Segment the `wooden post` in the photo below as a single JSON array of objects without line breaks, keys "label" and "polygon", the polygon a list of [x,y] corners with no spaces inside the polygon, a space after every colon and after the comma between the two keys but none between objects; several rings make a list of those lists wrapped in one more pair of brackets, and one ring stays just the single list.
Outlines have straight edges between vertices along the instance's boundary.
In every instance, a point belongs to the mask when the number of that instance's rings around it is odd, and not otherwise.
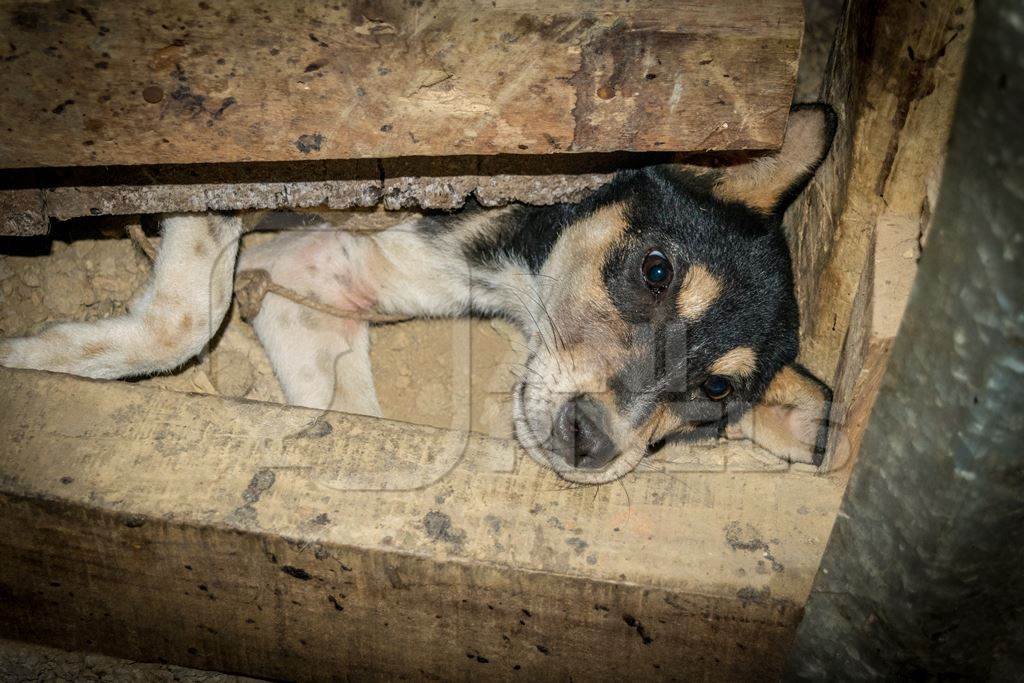
[{"label": "wooden post", "polygon": [[788,217],[802,316],[803,361],[821,377],[831,378],[835,391],[834,428],[827,458],[830,467],[846,466],[857,450],[916,271],[935,202],[974,13],[973,3],[968,0],[921,3],[893,3],[853,0],[847,4],[832,51],[821,97],[837,109],[841,121],[831,156]]}]

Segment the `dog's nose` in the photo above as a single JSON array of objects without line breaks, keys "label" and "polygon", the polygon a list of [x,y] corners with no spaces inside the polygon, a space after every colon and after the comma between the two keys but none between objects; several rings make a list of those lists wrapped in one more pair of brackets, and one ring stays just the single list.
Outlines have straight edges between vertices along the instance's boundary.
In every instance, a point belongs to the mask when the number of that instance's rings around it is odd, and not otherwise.
[{"label": "dog's nose", "polygon": [[553,450],[569,464],[577,468],[588,469],[599,469],[615,458],[616,452],[614,443],[607,433],[607,416],[601,404],[583,395],[578,395],[569,400],[559,409],[552,431],[552,440]]}]

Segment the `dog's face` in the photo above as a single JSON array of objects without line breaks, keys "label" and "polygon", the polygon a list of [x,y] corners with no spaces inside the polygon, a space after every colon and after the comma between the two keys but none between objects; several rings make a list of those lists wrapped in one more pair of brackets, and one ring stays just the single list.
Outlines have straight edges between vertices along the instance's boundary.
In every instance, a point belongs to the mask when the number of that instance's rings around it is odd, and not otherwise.
[{"label": "dog's face", "polygon": [[[522,444],[568,480],[592,483],[611,481],[634,469],[654,444],[674,435],[715,435],[726,421],[739,418],[768,394],[818,413],[828,391],[789,367],[798,352],[798,316],[788,249],[780,225],[782,211],[807,182],[827,152],[834,129],[830,112],[822,108],[794,109],[782,150],[741,165],[723,168],[669,167],[626,173],[580,208],[580,218],[564,229],[540,273],[543,300],[523,382],[516,389],[516,432]],[[784,410],[766,430],[794,432],[811,450],[820,447],[817,425]]]}]

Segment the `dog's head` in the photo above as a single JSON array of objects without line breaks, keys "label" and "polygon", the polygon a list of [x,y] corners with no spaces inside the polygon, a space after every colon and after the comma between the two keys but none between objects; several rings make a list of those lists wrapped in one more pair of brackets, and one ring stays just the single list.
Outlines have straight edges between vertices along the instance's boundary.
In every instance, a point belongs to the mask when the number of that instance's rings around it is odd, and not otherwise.
[{"label": "dog's head", "polygon": [[794,364],[798,349],[798,317],[789,252],[780,224],[784,210],[807,184],[829,149],[835,128],[835,115],[824,105],[794,108],[782,148],[776,152],[734,165],[712,168],[677,165],[627,172],[577,207],[572,222],[564,227],[540,273],[542,299],[523,382],[515,390],[515,424],[518,438],[529,451],[568,480],[590,483],[613,481],[635,468],[654,444],[678,435],[716,435],[725,422],[748,419],[753,406],[765,406],[756,423],[763,443],[785,458],[818,463],[823,446],[821,424],[829,397],[827,388]]}]

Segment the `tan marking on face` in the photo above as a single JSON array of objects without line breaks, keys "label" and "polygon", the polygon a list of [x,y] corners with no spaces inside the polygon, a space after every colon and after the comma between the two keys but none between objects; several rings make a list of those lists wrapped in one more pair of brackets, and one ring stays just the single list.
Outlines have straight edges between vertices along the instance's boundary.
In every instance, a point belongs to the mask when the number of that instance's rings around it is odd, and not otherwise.
[{"label": "tan marking on face", "polygon": [[699,319],[719,297],[722,289],[721,281],[703,266],[699,264],[693,264],[688,270],[676,299],[676,308],[680,316],[691,321]]},{"label": "tan marking on face", "polygon": [[[609,297],[602,273],[608,252],[623,241],[627,223],[623,204],[604,207],[564,229],[541,272],[539,289],[533,295],[543,303],[543,310],[536,316],[538,332],[530,340],[534,353],[523,393],[523,408],[526,428],[542,441],[547,438],[558,410],[570,396],[582,393],[602,404],[608,419],[609,438],[620,448],[637,440],[628,416],[620,412],[607,385],[608,379],[621,369],[628,357],[629,328]],[[631,469],[636,463],[620,459],[614,461]],[[642,457],[643,447],[632,450],[637,462]],[[591,473],[575,473],[581,476],[605,476]]]},{"label": "tan marking on face", "polygon": [[550,279],[545,281],[553,290],[546,307],[558,327],[561,343],[568,347],[583,345],[597,349],[606,355],[623,346],[618,340],[624,338],[627,332],[627,325],[609,298],[602,273],[607,253],[621,240],[627,224],[622,203],[602,208],[564,230],[543,271]]},{"label": "tan marking on face", "polygon": [[193,244],[193,249],[194,253],[197,257],[204,258],[208,255],[208,248],[207,243],[203,241],[198,240]]},{"label": "tan marking on face", "polygon": [[755,371],[757,357],[755,352],[750,347],[743,346],[735,348],[724,354],[709,367],[711,374],[738,377],[745,377],[750,375]]},{"label": "tan marking on face", "polygon": [[186,313],[180,318],[179,325],[179,330],[183,333],[188,332],[191,328],[193,324],[193,318],[190,314]]},{"label": "tan marking on face", "polygon": [[625,451],[631,446],[637,446],[645,448],[671,434],[682,434],[694,431],[695,425],[691,422],[687,421],[663,404],[655,407],[649,418],[642,424],[631,429],[624,441],[619,444]]},{"label": "tan marking on face", "polygon": [[649,443],[657,441],[671,433],[692,431],[693,427],[692,423],[687,422],[663,405],[658,405],[643,429]]}]

